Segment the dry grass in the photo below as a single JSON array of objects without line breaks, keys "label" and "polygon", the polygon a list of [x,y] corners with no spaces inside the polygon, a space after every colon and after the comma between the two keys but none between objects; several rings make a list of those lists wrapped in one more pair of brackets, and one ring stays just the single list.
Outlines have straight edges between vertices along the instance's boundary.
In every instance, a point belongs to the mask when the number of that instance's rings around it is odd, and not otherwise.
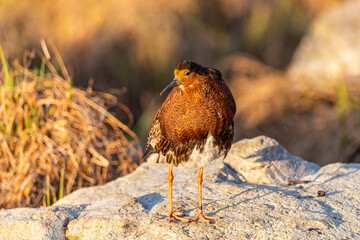
[{"label": "dry grass", "polygon": [[[46,46],[43,45],[45,55],[41,56],[43,61],[39,69],[32,70],[28,68],[33,53],[25,55],[23,65],[15,60],[9,69],[2,54],[3,66],[0,79],[0,208],[8,208],[24,206],[40,206],[45,204],[46,198],[46,179],[49,179],[48,186],[51,202],[55,202],[59,195],[59,191],[68,194],[78,188],[100,184],[133,171],[137,166],[142,153],[136,136],[128,126],[118,120],[106,110],[110,106],[117,106],[128,119],[132,122],[132,116],[124,105],[118,104],[115,96],[104,93],[95,93],[89,87],[86,91],[74,88],[60,57],[55,48],[53,51],[57,60],[55,64],[50,63]],[[60,67],[62,76],[54,69],[56,65]],[[62,170],[64,178],[62,183],[61,179]],[[59,185],[63,184],[64,189]]]}]

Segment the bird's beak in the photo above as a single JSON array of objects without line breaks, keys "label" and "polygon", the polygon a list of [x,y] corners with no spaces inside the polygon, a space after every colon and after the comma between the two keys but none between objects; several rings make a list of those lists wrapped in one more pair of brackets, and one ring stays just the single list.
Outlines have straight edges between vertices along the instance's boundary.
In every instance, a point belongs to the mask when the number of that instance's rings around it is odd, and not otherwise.
[{"label": "bird's beak", "polygon": [[179,86],[180,80],[178,77],[175,77],[168,86],[164,89],[163,90],[160,94],[161,95],[165,92],[174,88],[175,86]]}]

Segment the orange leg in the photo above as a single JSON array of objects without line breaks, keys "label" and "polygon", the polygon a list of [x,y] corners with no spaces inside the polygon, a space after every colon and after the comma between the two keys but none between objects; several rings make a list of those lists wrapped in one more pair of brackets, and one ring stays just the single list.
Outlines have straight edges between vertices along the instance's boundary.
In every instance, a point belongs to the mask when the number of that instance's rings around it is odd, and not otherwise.
[{"label": "orange leg", "polygon": [[173,213],[172,202],[172,184],[174,177],[172,173],[173,163],[170,163],[169,166],[168,178],[169,194],[169,206],[168,204],[169,222],[170,222],[172,217],[177,220],[180,221],[189,222],[189,219],[183,218],[181,218],[181,216],[176,215]]},{"label": "orange leg", "polygon": [[195,218],[196,219],[194,219],[190,221],[194,222],[200,219],[202,221],[207,223],[211,223],[210,222],[209,220],[213,220],[220,219],[220,217],[210,217],[203,214],[202,209],[202,188],[203,176],[202,178],[203,172],[203,168],[200,168],[199,173],[197,179],[198,183],[199,201],[199,207],[198,212]]}]

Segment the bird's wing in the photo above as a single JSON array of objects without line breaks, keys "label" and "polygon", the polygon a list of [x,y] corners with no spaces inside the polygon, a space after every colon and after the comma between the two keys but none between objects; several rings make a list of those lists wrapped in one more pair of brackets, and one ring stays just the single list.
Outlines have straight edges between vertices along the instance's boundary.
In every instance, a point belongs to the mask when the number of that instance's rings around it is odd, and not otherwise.
[{"label": "bird's wing", "polygon": [[148,136],[147,146],[145,151],[143,155],[143,159],[147,158],[150,154],[155,153],[155,146],[158,141],[161,137],[161,133],[159,117],[160,110],[159,109],[155,116]]},{"label": "bird's wing", "polygon": [[176,143],[170,141],[162,134],[160,126],[160,120],[159,118],[161,109],[159,109],[154,118],[148,138],[147,145],[146,149],[143,155],[143,159],[147,158],[147,157],[153,153],[158,153],[165,156],[165,162],[173,162],[177,166],[181,161],[186,161],[194,148],[199,148],[201,153],[207,139],[196,140],[192,140],[184,144]]}]

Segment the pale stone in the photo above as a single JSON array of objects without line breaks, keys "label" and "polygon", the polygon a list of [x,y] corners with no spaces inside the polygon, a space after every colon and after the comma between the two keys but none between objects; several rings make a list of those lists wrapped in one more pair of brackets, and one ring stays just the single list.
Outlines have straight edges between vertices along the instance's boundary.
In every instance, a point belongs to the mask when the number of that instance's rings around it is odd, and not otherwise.
[{"label": "pale stone", "polygon": [[297,180],[307,175],[312,174],[319,170],[320,168],[316,163],[308,162],[298,157],[291,154],[276,141],[273,139],[262,136],[251,139],[245,139],[233,145],[231,150],[225,160],[231,167],[241,175],[244,181],[255,183],[283,184],[293,180]]},{"label": "pale stone", "polygon": [[[310,163],[290,154],[273,140],[266,137],[259,137],[254,139],[247,139],[234,144],[225,162],[219,159],[204,168],[203,197],[205,214],[222,217],[211,224],[201,222],[189,223],[173,221],[168,222],[166,210],[168,202],[167,164],[144,163],[133,173],[102,186],[79,189],[48,208],[32,209],[17,209],[0,211],[0,239],[75,239],[320,239],[360,239],[360,164],[330,164],[320,169],[316,164]],[[185,217],[193,218],[197,211],[198,198],[196,177],[198,170],[174,168],[173,204],[175,212],[184,213]],[[288,180],[298,181],[299,184],[287,185]],[[258,176],[251,179],[251,173]],[[261,171],[265,177],[259,177]],[[243,182],[249,179],[253,182]]]},{"label": "pale stone", "polygon": [[307,34],[302,39],[300,44],[295,53],[288,71],[289,75],[294,87],[303,91],[313,91],[317,93],[328,94],[336,94],[339,84],[359,84],[360,67],[360,1],[345,1],[344,3],[336,5],[334,8],[327,10],[320,14],[312,23]]}]

